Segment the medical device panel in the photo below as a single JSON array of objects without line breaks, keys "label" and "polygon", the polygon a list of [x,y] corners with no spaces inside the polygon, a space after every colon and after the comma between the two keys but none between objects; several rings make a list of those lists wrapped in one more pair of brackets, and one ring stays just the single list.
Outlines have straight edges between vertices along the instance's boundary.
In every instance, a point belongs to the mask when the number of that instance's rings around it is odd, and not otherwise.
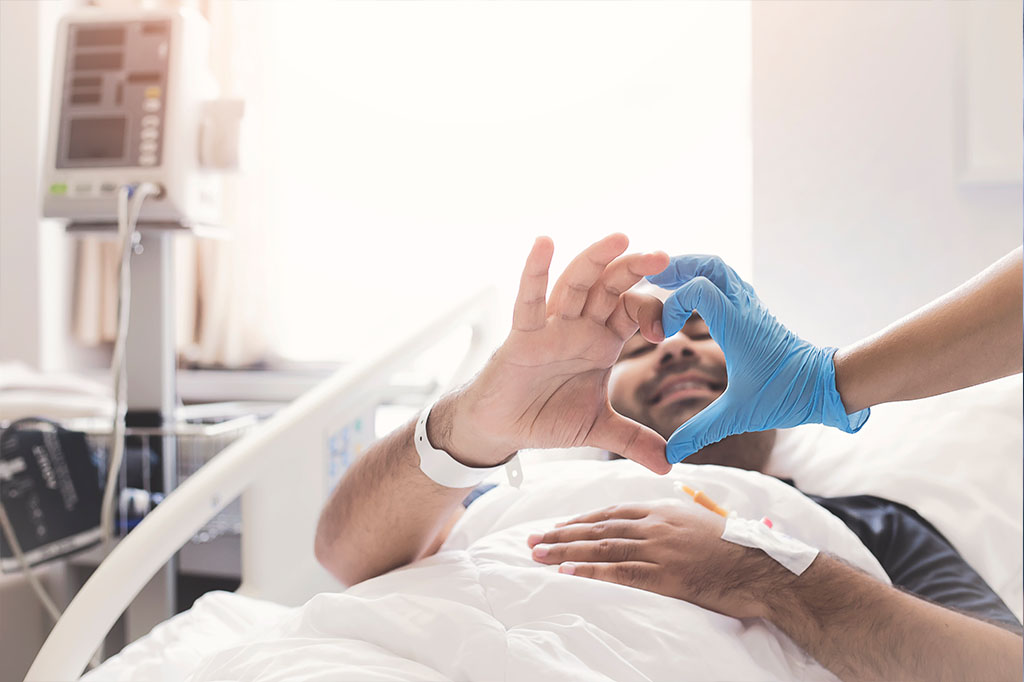
[{"label": "medical device panel", "polygon": [[[158,185],[162,193],[145,204],[139,222],[210,223],[217,222],[219,179],[212,169],[226,167],[223,158],[203,158],[204,136],[237,140],[237,133],[221,126],[226,114],[237,124],[242,104],[229,109],[211,100],[217,89],[207,64],[209,30],[203,17],[189,10],[98,10],[94,8],[70,13],[63,18],[58,29],[44,184],[44,215],[82,222],[108,222],[114,217],[118,187],[148,182]],[[219,138],[216,146],[205,140],[206,148],[223,149]]]}]

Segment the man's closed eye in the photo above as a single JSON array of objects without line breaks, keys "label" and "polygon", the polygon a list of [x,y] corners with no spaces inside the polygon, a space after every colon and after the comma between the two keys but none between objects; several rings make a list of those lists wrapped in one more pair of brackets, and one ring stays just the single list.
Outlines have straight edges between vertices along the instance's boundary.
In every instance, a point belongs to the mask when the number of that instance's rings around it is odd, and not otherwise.
[{"label": "man's closed eye", "polygon": [[619,357],[619,361],[635,358],[641,356],[654,349],[657,345],[644,342],[645,343],[636,343],[624,349],[623,350]]}]

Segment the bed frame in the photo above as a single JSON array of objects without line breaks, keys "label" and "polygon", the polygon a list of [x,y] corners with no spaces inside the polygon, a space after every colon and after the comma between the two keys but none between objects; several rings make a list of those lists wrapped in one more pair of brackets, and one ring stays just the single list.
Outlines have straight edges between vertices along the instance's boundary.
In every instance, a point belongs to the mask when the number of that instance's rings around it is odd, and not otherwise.
[{"label": "bed frame", "polygon": [[345,367],[283,409],[246,436],[226,448],[169,495],[134,531],[121,540],[74,598],[43,645],[27,675],[26,682],[48,682],[77,679],[111,627],[145,585],[199,529],[241,494],[242,503],[242,580],[239,593],[288,605],[299,605],[319,592],[343,589],[315,560],[313,546],[318,515],[328,492],[327,438],[343,427],[364,417],[394,393],[395,374],[460,329],[471,329],[469,348],[447,385],[459,384],[478,368],[495,345],[497,293],[490,288],[467,299],[431,323],[388,345],[366,362]]}]

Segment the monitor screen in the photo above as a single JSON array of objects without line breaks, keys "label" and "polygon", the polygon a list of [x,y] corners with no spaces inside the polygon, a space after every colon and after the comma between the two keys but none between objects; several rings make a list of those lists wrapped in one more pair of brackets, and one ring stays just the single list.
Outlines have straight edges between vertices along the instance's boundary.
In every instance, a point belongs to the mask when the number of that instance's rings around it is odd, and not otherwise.
[{"label": "monitor screen", "polygon": [[77,33],[76,42],[79,47],[88,47],[122,45],[125,41],[125,28],[118,26],[105,26],[96,28],[78,28]]},{"label": "monitor screen", "polygon": [[104,118],[77,118],[70,121],[69,141],[67,156],[68,160],[119,159],[124,157],[126,120],[124,116]]}]

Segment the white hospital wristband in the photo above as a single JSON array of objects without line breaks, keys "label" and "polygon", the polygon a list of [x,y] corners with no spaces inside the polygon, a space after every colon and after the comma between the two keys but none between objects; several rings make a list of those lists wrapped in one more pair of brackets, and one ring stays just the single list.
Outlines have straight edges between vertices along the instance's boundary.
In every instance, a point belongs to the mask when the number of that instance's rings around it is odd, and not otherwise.
[{"label": "white hospital wristband", "polygon": [[420,460],[420,468],[431,480],[443,486],[453,488],[467,488],[476,486],[495,472],[504,467],[510,484],[518,488],[522,481],[522,472],[517,453],[508,462],[492,467],[469,467],[457,461],[446,451],[434,448],[430,443],[427,434],[426,425],[433,403],[424,409],[416,423],[414,435],[414,444]]}]

